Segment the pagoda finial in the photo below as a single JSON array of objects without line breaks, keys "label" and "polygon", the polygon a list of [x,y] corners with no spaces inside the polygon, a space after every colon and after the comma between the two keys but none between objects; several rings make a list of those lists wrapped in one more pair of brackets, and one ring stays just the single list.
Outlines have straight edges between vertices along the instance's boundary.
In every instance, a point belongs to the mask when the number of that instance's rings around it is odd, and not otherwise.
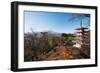
[{"label": "pagoda finial", "polygon": [[82,20],[81,18],[80,26],[82,29]]}]

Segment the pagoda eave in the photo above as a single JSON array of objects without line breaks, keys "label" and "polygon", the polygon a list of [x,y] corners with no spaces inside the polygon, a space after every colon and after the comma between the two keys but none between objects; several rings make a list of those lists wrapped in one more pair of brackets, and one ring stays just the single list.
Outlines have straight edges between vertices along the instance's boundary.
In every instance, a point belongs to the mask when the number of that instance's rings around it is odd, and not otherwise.
[{"label": "pagoda eave", "polygon": [[74,30],[78,30],[87,29],[89,28],[85,28],[83,27],[81,28],[77,28]]}]

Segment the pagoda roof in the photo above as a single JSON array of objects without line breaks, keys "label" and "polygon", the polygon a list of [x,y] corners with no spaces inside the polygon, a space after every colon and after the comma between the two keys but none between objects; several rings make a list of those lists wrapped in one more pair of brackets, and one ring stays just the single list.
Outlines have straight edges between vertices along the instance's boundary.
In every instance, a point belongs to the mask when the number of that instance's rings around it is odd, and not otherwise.
[{"label": "pagoda roof", "polygon": [[77,30],[87,29],[89,28],[83,27],[79,28],[74,29]]},{"label": "pagoda roof", "polygon": [[78,31],[75,33],[88,33],[90,31]]}]

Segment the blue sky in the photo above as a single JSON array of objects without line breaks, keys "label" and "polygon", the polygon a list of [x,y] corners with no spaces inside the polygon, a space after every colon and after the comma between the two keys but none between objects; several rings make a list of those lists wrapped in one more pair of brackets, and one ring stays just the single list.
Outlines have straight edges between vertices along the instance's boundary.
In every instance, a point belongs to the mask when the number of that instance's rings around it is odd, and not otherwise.
[{"label": "blue sky", "polygon": [[[71,21],[70,19],[75,15],[83,15],[81,14],[71,13],[67,13],[53,12],[36,12],[28,11],[24,11],[24,22],[25,28],[24,32],[27,33],[27,32],[31,32],[31,28],[33,31],[39,32],[46,31],[52,31],[62,33],[73,33],[75,28],[81,27],[80,26],[80,19],[78,19]],[[85,27],[89,24],[89,17],[85,17],[82,19],[83,23],[82,25]]]}]

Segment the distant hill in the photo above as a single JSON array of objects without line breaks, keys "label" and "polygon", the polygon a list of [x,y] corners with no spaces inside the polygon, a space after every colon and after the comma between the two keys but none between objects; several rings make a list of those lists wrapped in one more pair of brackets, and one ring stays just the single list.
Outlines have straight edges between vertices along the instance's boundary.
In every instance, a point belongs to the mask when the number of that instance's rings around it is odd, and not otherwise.
[{"label": "distant hill", "polygon": [[24,33],[24,37],[32,36],[35,37],[42,37],[43,34],[41,33],[46,33],[48,36],[53,35],[60,37],[62,34],[62,33],[51,31],[45,31],[41,32],[32,32]]}]

